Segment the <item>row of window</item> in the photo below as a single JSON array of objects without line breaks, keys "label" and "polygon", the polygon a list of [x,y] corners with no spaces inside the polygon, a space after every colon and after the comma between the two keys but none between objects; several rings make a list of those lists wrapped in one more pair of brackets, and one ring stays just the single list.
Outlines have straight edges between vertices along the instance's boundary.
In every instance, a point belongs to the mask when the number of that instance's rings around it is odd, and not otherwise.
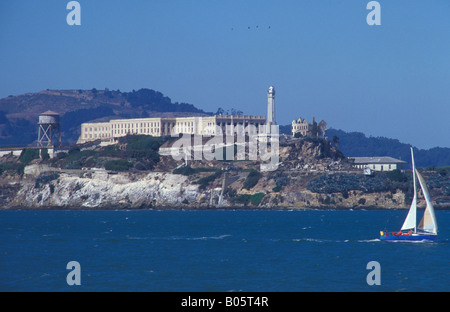
[{"label": "row of window", "polygon": [[95,127],[93,128],[91,127],[85,127],[85,132],[91,132],[95,131],[93,132],[102,131],[109,131],[109,127],[97,127],[99,128]]},{"label": "row of window", "polygon": [[[377,165],[373,164],[371,165],[356,165],[357,168],[363,169],[367,167],[375,170]],[[385,170],[383,169],[387,169],[389,170],[393,169],[392,165],[390,164],[386,165],[381,165],[381,171]]]},{"label": "row of window", "polygon": [[[129,124],[112,124],[112,129],[133,129],[135,128],[135,124],[131,123],[127,123]],[[85,127],[85,132],[96,132],[100,131],[102,132],[106,131],[109,132],[111,128],[107,127]],[[147,123],[140,123],[140,127],[143,128],[159,128],[160,124],[159,122],[149,122]],[[136,124],[136,128],[139,128],[139,124]]]},{"label": "row of window", "polygon": [[176,125],[179,126],[184,126],[193,127],[194,123],[195,122],[177,122]]},{"label": "row of window", "polygon": [[142,134],[159,134],[159,129],[151,128],[152,129],[146,128],[144,129],[132,129],[131,132],[128,128],[128,130],[119,129],[121,130],[114,130],[114,134],[125,134],[129,133]]},{"label": "row of window", "polygon": [[[152,129],[147,128],[145,129],[135,129],[131,130],[127,129],[113,130],[113,135],[122,134],[132,133],[139,134],[159,134],[159,129],[151,128]],[[85,133],[84,136],[85,139],[90,138],[101,138],[110,137],[109,133],[104,133],[96,134],[98,133],[91,134]]]},{"label": "row of window", "polygon": [[112,124],[112,129],[122,129],[126,128],[131,129],[136,127],[137,128],[145,128],[156,127],[160,127],[160,122],[148,122],[144,123],[140,122],[142,123],[135,123],[137,124],[131,123],[126,123],[116,124]]},{"label": "row of window", "polygon": [[90,138],[102,138],[109,137],[109,135],[105,133],[98,134],[94,133],[96,134],[85,134],[84,137],[85,139]]},{"label": "row of window", "polygon": [[175,128],[177,132],[182,133],[192,133],[194,132],[193,127],[189,128],[182,127],[180,126],[176,126],[176,128]]}]

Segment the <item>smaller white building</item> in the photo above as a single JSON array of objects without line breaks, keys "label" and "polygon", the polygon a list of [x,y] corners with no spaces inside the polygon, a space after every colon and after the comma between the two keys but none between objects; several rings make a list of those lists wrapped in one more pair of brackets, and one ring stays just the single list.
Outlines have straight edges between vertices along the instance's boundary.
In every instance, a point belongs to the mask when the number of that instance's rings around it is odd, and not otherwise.
[{"label": "smaller white building", "polygon": [[327,128],[327,123],[323,120],[318,123],[316,122],[314,116],[311,125],[306,119],[302,119],[301,117],[296,120],[292,120],[291,127],[292,135],[294,138],[296,133],[300,133],[302,137],[303,136],[320,137],[324,139]]},{"label": "smaller white building", "polygon": [[380,157],[349,157],[350,160],[354,160],[353,166],[354,168],[363,169],[369,168],[373,171],[392,171],[397,169],[400,170],[404,169],[406,162],[401,160],[396,159],[388,156],[382,156]]},{"label": "smaller white building", "polygon": [[301,117],[296,120],[293,120],[291,126],[292,124],[292,136],[295,136],[296,133],[299,133],[303,136],[307,136],[310,130],[310,126],[306,119],[303,119],[303,121]]}]

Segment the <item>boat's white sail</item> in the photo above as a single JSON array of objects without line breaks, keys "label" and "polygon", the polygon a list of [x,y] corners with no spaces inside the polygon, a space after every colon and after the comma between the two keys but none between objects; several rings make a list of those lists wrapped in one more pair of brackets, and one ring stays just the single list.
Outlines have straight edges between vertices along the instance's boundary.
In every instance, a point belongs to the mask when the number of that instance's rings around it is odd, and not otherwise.
[{"label": "boat's white sail", "polygon": [[401,229],[402,231],[405,230],[410,230],[414,229],[414,233],[416,228],[416,224],[417,216],[416,218],[417,206],[417,198],[416,194],[415,194],[409,211],[407,216]]},{"label": "boat's white sail", "polygon": [[436,234],[437,234],[438,229],[436,220],[434,212],[434,208],[432,204],[430,195],[427,187],[423,178],[417,170],[417,175],[423,194],[426,201],[426,208],[423,217],[420,222],[418,228],[418,229]]},{"label": "boat's white sail", "polygon": [[412,165],[413,177],[414,194],[412,202],[407,216],[401,229],[402,231],[405,230],[409,230],[414,229],[414,232],[416,232],[417,216],[417,200],[416,179],[416,174],[414,158],[413,153],[413,149],[411,148]]}]

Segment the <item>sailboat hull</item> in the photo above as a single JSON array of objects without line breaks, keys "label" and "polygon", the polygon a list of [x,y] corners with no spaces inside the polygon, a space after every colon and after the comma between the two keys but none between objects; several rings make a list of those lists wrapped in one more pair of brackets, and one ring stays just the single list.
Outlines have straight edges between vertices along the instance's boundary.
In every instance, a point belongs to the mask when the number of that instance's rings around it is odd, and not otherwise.
[{"label": "sailboat hull", "polygon": [[414,235],[394,236],[395,235],[389,236],[380,236],[380,240],[385,241],[435,241],[437,236],[438,235],[430,234],[412,234]]}]

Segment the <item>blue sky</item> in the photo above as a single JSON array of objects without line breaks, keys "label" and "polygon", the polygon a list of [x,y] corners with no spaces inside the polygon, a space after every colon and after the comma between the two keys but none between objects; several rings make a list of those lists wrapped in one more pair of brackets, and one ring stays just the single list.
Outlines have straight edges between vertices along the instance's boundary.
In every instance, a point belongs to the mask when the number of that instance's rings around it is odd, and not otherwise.
[{"label": "blue sky", "polygon": [[239,109],[248,114],[266,115],[267,88],[273,84],[276,89],[276,117],[279,124],[287,124],[299,117],[327,121],[329,127],[351,131],[361,131],[368,135],[391,137],[421,148],[450,147],[450,0],[419,1],[381,0],[381,26],[369,26],[366,22],[368,0],[283,0],[275,1],[253,0],[81,0],[81,26],[68,26],[66,22],[68,0],[1,0],[0,5],[0,97],[50,89],[118,89],[125,91],[142,88],[158,90],[177,102],[187,102],[207,111],[215,112],[218,107]]}]

